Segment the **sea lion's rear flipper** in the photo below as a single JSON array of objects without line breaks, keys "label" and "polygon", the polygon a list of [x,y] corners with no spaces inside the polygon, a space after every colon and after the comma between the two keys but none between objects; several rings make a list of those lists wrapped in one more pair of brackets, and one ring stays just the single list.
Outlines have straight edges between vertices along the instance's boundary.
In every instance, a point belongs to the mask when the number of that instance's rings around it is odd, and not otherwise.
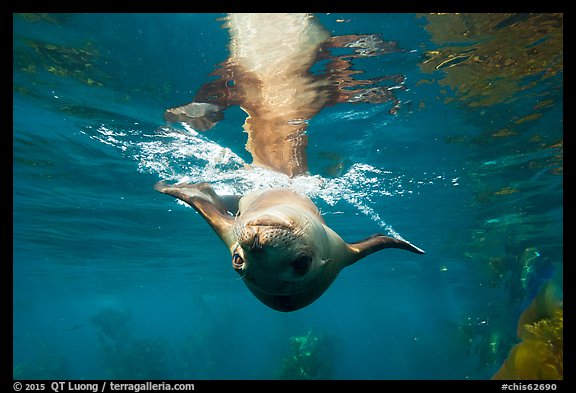
[{"label": "sea lion's rear flipper", "polygon": [[406,250],[418,254],[423,254],[426,252],[406,241],[391,237],[379,234],[370,237],[362,241],[348,244],[348,249],[352,255],[351,261],[349,265],[354,263],[363,258],[377,251],[388,248],[394,248]]},{"label": "sea lion's rear flipper", "polygon": [[159,192],[173,196],[185,202],[195,209],[207,222],[229,248],[232,244],[232,231],[234,219],[231,213],[236,214],[239,197],[233,196],[222,198],[217,195],[208,183],[188,184],[178,184],[170,185],[162,181],[155,184],[154,188]]}]

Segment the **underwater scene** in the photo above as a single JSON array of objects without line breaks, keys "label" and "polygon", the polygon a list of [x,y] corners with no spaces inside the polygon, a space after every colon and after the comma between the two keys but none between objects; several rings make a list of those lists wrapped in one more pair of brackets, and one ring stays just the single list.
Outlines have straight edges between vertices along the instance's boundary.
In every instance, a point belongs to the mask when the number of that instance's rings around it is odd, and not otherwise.
[{"label": "underwater scene", "polygon": [[13,14],[13,379],[30,380],[550,380],[563,380],[563,14],[542,13],[372,14],[328,13],[308,14],[118,13]]}]

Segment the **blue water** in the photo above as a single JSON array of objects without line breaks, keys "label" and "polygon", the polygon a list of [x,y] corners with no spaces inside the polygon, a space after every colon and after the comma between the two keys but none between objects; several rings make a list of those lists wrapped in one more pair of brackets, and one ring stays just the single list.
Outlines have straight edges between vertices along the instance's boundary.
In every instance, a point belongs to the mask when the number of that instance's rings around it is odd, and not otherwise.
[{"label": "blue water", "polygon": [[[500,85],[489,104],[473,105],[463,97],[464,85],[478,86],[484,75],[464,72],[458,88],[448,82],[468,62],[426,71],[427,53],[454,45],[490,45],[491,29],[483,39],[468,43],[443,41],[433,34],[427,17],[410,14],[319,14],[318,19],[333,35],[379,33],[387,40],[397,41],[403,52],[356,60],[353,67],[365,71],[358,78],[403,74],[406,88],[395,93],[402,104],[396,116],[389,113],[391,104],[340,104],[324,109],[310,121],[308,151],[310,176],[293,180],[265,171],[243,169],[251,157],[245,150],[244,111],[230,107],[221,123],[205,134],[186,133],[163,123],[163,110],[189,102],[227,54],[228,32],[215,14],[66,14],[62,15],[14,15],[13,138],[13,370],[15,378],[84,379],[269,379],[285,377],[295,355],[297,338],[308,337],[314,379],[489,379],[498,369],[515,343],[517,318],[547,279],[562,280],[563,177],[562,172],[562,70],[551,75],[513,70],[492,80]],[[324,295],[306,309],[280,314],[257,301],[231,267],[229,251],[193,210],[152,189],[154,183],[160,180],[210,181],[217,190],[239,192],[276,185],[295,188],[313,198],[330,226],[350,243],[379,232],[402,237],[427,251],[421,256],[398,250],[382,250],[345,269]],[[542,50],[531,55],[535,66],[558,67],[558,58],[547,58]],[[506,53],[513,55],[531,48],[512,39]]]}]

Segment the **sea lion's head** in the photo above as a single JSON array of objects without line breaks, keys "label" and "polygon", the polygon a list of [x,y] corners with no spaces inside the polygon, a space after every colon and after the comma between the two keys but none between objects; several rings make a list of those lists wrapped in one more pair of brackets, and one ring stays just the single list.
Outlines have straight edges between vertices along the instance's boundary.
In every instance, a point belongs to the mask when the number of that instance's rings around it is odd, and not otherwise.
[{"label": "sea lion's head", "polygon": [[236,220],[233,231],[236,242],[231,249],[232,257],[232,266],[241,276],[250,290],[264,303],[278,311],[292,311],[303,307],[311,303],[326,290],[338,273],[333,271],[336,267],[329,258],[329,238],[324,225],[317,216],[297,206],[283,204],[258,211],[248,212],[244,218],[241,214]]}]

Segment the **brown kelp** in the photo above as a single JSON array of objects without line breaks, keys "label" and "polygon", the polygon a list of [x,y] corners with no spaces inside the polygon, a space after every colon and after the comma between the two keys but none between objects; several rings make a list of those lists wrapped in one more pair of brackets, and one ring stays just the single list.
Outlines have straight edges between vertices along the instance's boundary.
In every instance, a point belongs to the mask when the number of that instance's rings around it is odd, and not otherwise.
[{"label": "brown kelp", "polygon": [[549,280],[543,287],[521,316],[518,323],[517,335],[521,341],[510,350],[508,357],[492,379],[520,380],[556,380],[563,379],[563,302],[559,294],[558,283]]}]

